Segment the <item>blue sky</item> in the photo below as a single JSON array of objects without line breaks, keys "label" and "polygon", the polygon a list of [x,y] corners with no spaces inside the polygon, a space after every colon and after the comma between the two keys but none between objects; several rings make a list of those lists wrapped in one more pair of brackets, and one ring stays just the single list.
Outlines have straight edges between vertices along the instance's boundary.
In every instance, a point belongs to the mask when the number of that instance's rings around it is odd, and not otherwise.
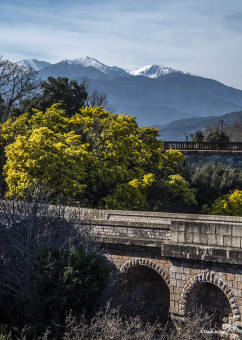
[{"label": "blue sky", "polygon": [[73,59],[86,56],[90,56],[110,66],[118,66],[130,69],[136,68],[149,64],[158,64],[167,66],[218,80],[227,85],[242,89],[242,0],[84,0],[0,0],[0,53],[4,58],[14,61],[34,58],[51,62],[57,62],[63,59]]}]

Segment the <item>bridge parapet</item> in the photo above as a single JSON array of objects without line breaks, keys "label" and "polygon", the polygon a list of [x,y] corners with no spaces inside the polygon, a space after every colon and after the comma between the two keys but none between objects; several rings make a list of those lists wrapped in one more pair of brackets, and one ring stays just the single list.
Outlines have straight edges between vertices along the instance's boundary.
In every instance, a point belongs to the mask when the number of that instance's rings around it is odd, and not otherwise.
[{"label": "bridge parapet", "polygon": [[227,221],[226,223],[219,221],[198,222],[194,221],[172,221],[170,228],[170,240],[161,246],[161,255],[171,257],[195,260],[210,261],[221,263],[238,264],[242,264],[242,223],[237,221],[238,222]]},{"label": "bridge parapet", "polygon": [[240,217],[201,215],[189,214],[178,214],[157,212],[131,211],[99,210],[91,209],[82,209],[82,216],[89,217],[93,225],[92,234],[96,237],[98,241],[109,244],[130,245],[159,248],[162,256],[174,258],[181,258],[193,260],[212,261],[223,263],[238,264],[242,264],[242,218]]},{"label": "bridge parapet", "polygon": [[91,221],[92,227],[92,235],[96,237],[99,242],[103,242],[112,244],[135,245],[153,247],[160,247],[163,242],[170,240],[170,226],[171,220],[169,214],[159,214],[147,212],[125,211],[102,210],[92,209],[82,209],[82,216]]}]

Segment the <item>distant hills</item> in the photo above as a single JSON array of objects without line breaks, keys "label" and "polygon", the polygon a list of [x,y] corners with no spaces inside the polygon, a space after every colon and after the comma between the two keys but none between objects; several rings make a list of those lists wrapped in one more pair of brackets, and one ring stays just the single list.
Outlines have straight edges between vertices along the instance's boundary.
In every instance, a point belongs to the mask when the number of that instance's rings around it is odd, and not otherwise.
[{"label": "distant hills", "polygon": [[185,140],[185,133],[187,134],[190,141],[191,139],[190,134],[194,134],[194,132],[198,130],[202,130],[207,127],[212,126],[221,128],[223,120],[223,126],[226,127],[238,121],[242,122],[242,111],[234,112],[226,114],[219,116],[215,116],[200,118],[194,118],[177,120],[172,122],[165,125],[160,125],[154,126],[160,129],[161,139],[165,141],[167,140],[172,141],[172,140],[176,141],[180,141]]},{"label": "distant hills", "polygon": [[175,120],[190,118],[215,116],[242,110],[242,91],[226,86],[219,82],[180,71],[165,66],[157,65],[148,65],[135,70],[126,70],[122,68],[114,66],[110,67],[90,57],[86,57],[73,60],[64,60],[58,63],[52,64],[45,61],[31,60],[25,60],[21,62],[32,67],[39,72],[40,78],[45,79],[49,76],[59,77],[64,77],[81,82],[85,77],[90,85],[107,94],[110,105],[119,113],[126,113],[137,117],[138,122],[143,125],[165,125]]}]

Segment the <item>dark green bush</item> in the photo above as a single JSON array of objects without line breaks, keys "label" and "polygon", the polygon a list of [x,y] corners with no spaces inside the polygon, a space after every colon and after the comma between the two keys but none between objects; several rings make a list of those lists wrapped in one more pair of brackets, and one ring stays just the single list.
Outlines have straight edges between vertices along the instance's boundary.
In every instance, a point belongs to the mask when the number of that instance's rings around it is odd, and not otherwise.
[{"label": "dark green bush", "polygon": [[45,248],[37,254],[36,265],[37,274],[35,282],[40,302],[40,314],[42,320],[58,323],[62,323],[64,321],[66,314],[71,312],[75,317],[79,318],[82,313],[91,314],[94,310],[98,299],[107,281],[110,271],[103,257],[93,252],[87,253],[82,246],[80,248],[70,252],[53,248]]},{"label": "dark green bush", "polygon": [[190,183],[198,190],[197,195],[197,199],[200,207],[205,204],[211,205],[217,198],[230,193],[237,189],[240,190],[242,187],[242,171],[239,169],[233,169],[230,165],[226,165],[221,163],[216,164],[212,162],[208,162],[199,167],[198,166],[192,174],[191,172],[191,179]]},{"label": "dark green bush", "polygon": [[78,209],[69,212],[62,205],[50,206],[34,198],[31,202],[10,201],[0,201],[0,232],[1,236],[0,249],[0,294],[1,298],[0,313],[1,322],[9,325],[10,329],[24,329],[24,336],[28,339],[33,339],[49,327],[53,328],[55,323],[61,325],[65,318],[65,314],[71,311],[77,319],[84,311],[88,317],[94,310],[98,299],[109,275],[110,270],[105,260],[100,254],[100,248],[90,237],[90,226],[83,224],[80,218]]}]

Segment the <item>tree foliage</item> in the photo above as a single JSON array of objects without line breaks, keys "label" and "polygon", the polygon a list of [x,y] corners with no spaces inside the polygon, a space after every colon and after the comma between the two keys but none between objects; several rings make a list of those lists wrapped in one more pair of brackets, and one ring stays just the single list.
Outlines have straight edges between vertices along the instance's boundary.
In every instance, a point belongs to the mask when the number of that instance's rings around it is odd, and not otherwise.
[{"label": "tree foliage", "polygon": [[192,139],[192,142],[203,142],[204,140],[204,133],[202,131],[198,130],[197,130],[194,135]]},{"label": "tree foliage", "polygon": [[206,134],[199,130],[196,131],[194,136],[192,140],[194,142],[211,142],[226,143],[230,141],[230,137],[222,130],[218,129],[220,128],[213,129],[209,128]]},{"label": "tree foliage", "polygon": [[165,187],[166,187],[168,193],[170,193],[173,198],[177,198],[177,197],[181,198],[184,203],[189,204],[197,204],[196,198],[196,189],[190,188],[189,182],[184,179],[181,175],[177,174],[173,175],[170,175],[165,183]]},{"label": "tree foliage", "polygon": [[210,209],[206,207],[205,208],[209,214],[216,215],[238,216],[242,216],[242,191],[240,190],[235,190],[232,194],[228,194],[215,200]]},{"label": "tree foliage", "polygon": [[222,142],[226,143],[229,142],[229,136],[226,135],[224,131],[222,131],[217,128],[213,131],[209,131],[204,137],[204,142]]},{"label": "tree foliage", "polygon": [[242,111],[239,112],[238,120],[226,126],[225,127],[224,129],[226,133],[229,137],[231,142],[242,142]]},{"label": "tree foliage", "polygon": [[80,143],[79,136],[70,132],[65,134],[55,133],[46,127],[43,127],[34,129],[29,137],[20,135],[16,138],[15,142],[8,145],[5,150],[7,159],[6,165],[4,167],[4,171],[6,175],[5,179],[8,186],[8,192],[7,197],[11,197],[16,193],[20,196],[24,197],[25,192],[35,187],[36,184],[47,185],[49,190],[53,192],[60,191],[66,196],[74,198],[84,190],[85,175],[84,166],[87,155],[86,145]]},{"label": "tree foliage", "polygon": [[[146,127],[139,127],[135,119],[127,115],[112,114],[100,107],[88,107],[80,109],[78,113],[71,116],[61,109],[60,104],[56,104],[45,111],[34,110],[32,114],[26,113],[10,119],[0,127],[0,143],[5,147],[7,160],[4,168],[5,178],[8,185],[7,197],[11,197],[14,190],[23,195],[25,188],[33,186],[37,181],[47,186],[55,196],[62,193],[69,201],[72,199],[84,206],[104,208],[141,209],[153,209],[153,198],[152,203],[147,200],[147,192],[151,197],[153,192],[162,187],[156,206],[162,206],[162,192],[172,197],[177,187],[173,185],[167,186],[166,181],[171,181],[169,175],[181,175],[181,166],[185,158],[180,152],[171,150],[163,152],[163,144],[158,138],[158,129]],[[176,196],[190,204],[195,204],[194,194],[180,176],[176,178],[180,185]]]},{"label": "tree foliage", "polygon": [[32,113],[32,108],[37,109],[41,111],[45,111],[55,103],[61,103],[61,108],[65,110],[70,116],[74,114],[79,111],[79,108],[83,107],[86,103],[87,98],[88,94],[86,87],[82,84],[78,84],[77,81],[69,81],[69,79],[64,77],[60,77],[56,78],[52,77],[48,77],[46,81],[41,81],[41,91],[35,94],[33,98],[21,101],[20,106],[13,111],[13,115],[18,115],[22,114],[26,112]]},{"label": "tree foliage", "polygon": [[216,164],[213,162],[208,162],[199,167],[195,168],[191,175],[191,182],[192,186],[198,189],[197,198],[200,205],[205,204],[211,205],[217,198],[229,193],[232,193],[233,191],[242,187],[242,170],[233,168],[229,165],[227,165],[220,163]]},{"label": "tree foliage", "polygon": [[19,105],[12,110],[12,115],[18,116],[22,114],[27,112],[32,115],[32,109],[36,109],[40,111],[45,111],[49,108],[55,103],[59,103],[61,108],[66,111],[66,115],[71,116],[78,112],[80,108],[88,106],[98,107],[101,106],[106,106],[108,102],[106,93],[100,93],[96,88],[91,88],[85,79],[81,84],[74,80],[70,80],[65,77],[61,77],[55,78],[50,76],[47,80],[40,83],[40,89],[32,98],[28,98],[20,101]]}]

